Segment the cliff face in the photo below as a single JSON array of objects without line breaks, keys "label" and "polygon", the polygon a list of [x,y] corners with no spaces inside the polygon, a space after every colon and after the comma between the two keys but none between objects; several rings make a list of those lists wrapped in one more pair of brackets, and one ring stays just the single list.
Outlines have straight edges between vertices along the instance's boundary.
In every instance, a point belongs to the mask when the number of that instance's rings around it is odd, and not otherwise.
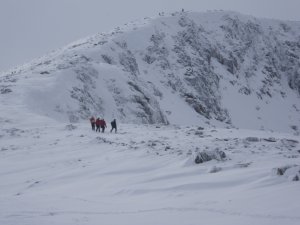
[{"label": "cliff face", "polygon": [[210,12],[206,13],[175,13],[169,16],[152,19],[145,18],[142,22],[128,24],[109,33],[96,35],[69,45],[31,63],[0,76],[1,98],[12,98],[18,96],[26,106],[35,112],[57,118],[77,121],[93,115],[109,118],[115,118],[128,123],[201,124],[207,123],[248,128],[262,128],[281,130],[297,130],[300,125],[300,22],[287,22],[259,19],[230,12]]}]

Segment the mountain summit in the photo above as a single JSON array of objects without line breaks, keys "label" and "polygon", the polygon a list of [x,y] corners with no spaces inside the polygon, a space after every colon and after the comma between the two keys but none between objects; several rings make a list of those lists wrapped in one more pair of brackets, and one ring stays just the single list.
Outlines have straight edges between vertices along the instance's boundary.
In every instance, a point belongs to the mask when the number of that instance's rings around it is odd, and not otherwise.
[{"label": "mountain summit", "polygon": [[[298,131],[300,124],[300,22],[287,22],[256,18],[232,12],[217,11],[203,13],[181,12],[152,19],[146,17],[143,21],[127,24],[108,33],[103,33],[78,41],[16,69],[0,75],[1,104],[7,105],[20,104],[31,112],[61,120],[69,120],[73,122],[95,115],[110,119],[115,118],[126,123],[201,125],[207,124],[254,129],[267,129],[283,131]],[[5,107],[7,113],[13,112],[11,107]]]}]

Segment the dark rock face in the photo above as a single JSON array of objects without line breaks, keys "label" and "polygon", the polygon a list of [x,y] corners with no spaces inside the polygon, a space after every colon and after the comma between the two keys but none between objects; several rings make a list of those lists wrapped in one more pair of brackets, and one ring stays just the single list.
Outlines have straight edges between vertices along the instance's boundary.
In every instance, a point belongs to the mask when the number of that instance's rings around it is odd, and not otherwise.
[{"label": "dark rock face", "polygon": [[70,90],[70,94],[71,98],[72,98],[78,102],[78,110],[72,112],[72,111],[68,113],[70,122],[76,122],[80,118],[88,118],[95,111],[101,112],[103,110],[102,105],[102,99],[97,95],[95,91],[96,87],[96,81],[99,75],[97,70],[87,66],[83,66],[74,69],[74,73],[76,74],[76,78],[80,85],[75,86]]},{"label": "dark rock face", "polygon": [[142,122],[147,124],[148,123],[153,124],[155,123],[168,124],[167,120],[160,109],[158,102],[153,98],[151,98],[150,94],[149,96],[143,91],[141,87],[140,87],[136,84],[128,81],[128,85],[133,89],[134,94],[131,99],[131,102],[135,103],[137,107],[138,111],[138,115],[137,116],[142,119]]},{"label": "dark rock face", "polygon": [[227,111],[222,108],[218,91],[219,87],[219,77],[212,69],[210,64],[211,58],[214,54],[215,50],[205,34],[205,30],[201,25],[196,23],[185,15],[183,15],[179,20],[179,25],[183,27],[182,31],[178,32],[173,38],[175,43],[173,50],[177,57],[177,62],[185,71],[183,75],[184,76],[183,81],[190,89],[190,91],[185,89],[179,90],[182,96],[189,105],[198,113],[209,119],[213,117],[218,120],[223,121],[229,118]]}]

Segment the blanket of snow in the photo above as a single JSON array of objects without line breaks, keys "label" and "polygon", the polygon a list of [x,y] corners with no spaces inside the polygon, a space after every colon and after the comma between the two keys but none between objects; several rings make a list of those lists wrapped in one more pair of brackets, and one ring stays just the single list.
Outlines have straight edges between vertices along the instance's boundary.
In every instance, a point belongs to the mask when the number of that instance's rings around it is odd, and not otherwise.
[{"label": "blanket of snow", "polygon": [[[110,133],[108,128],[105,133],[94,133],[88,123],[64,124],[17,109],[15,115],[1,115],[0,146],[0,225],[77,225],[120,224],[137,225],[144,224],[169,225],[227,224],[300,225],[299,207],[300,197],[300,181],[291,181],[296,173],[299,177],[300,154],[299,137],[291,134],[250,130],[205,128],[172,126],[118,124],[118,133]],[[213,160],[202,164],[195,164],[194,160],[197,152],[205,150],[212,151],[217,149],[224,151],[227,157],[222,161]],[[275,169],[296,164],[282,176],[277,175]]]}]

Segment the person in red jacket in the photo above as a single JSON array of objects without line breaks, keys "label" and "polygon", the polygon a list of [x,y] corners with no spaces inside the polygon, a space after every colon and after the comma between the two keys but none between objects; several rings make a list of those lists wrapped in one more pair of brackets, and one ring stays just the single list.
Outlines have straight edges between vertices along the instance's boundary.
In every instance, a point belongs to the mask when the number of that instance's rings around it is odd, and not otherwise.
[{"label": "person in red jacket", "polygon": [[100,132],[101,121],[100,118],[97,118],[96,123],[95,121],[96,127],[96,132],[99,131]]},{"label": "person in red jacket", "polygon": [[[106,124],[105,120],[103,119],[100,120],[100,124],[102,131],[103,134],[106,127],[107,127]],[[99,131],[100,133],[100,130]]]}]

